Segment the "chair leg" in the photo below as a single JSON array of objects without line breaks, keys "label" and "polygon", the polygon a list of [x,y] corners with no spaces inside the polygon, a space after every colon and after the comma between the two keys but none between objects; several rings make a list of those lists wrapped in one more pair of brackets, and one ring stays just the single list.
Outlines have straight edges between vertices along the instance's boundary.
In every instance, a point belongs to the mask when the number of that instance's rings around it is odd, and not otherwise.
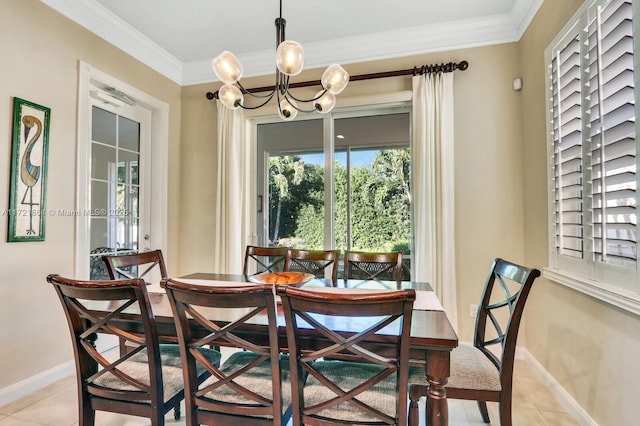
[{"label": "chair leg", "polygon": [[500,421],[502,426],[512,426],[512,404],[511,397],[499,403]]},{"label": "chair leg", "polygon": [[414,385],[410,385],[409,390],[409,396],[410,402],[408,418],[408,426],[418,426],[419,422],[419,401],[422,395],[422,391],[420,386]]},{"label": "chair leg", "polygon": [[95,410],[94,410],[89,407],[80,407],[79,410],[79,426],[94,426],[95,424]]},{"label": "chair leg", "polygon": [[197,425],[200,423],[197,423],[198,419],[197,413],[194,407],[190,407],[188,403],[186,406],[185,415],[186,419],[185,424],[188,425]]},{"label": "chair leg", "polygon": [[120,357],[122,357],[126,355],[127,353],[127,348],[125,343],[126,341],[127,340],[123,338],[119,338],[119,349]]},{"label": "chair leg", "polygon": [[163,414],[158,410],[154,410],[156,411],[152,412],[150,420],[151,420],[151,425],[154,426],[165,426],[165,418]]},{"label": "chair leg", "polygon": [[181,415],[180,404],[179,402],[174,408],[174,419],[176,420],[180,419]]},{"label": "chair leg", "polygon": [[490,423],[490,418],[488,412],[486,401],[477,401],[477,403],[482,419],[484,423]]}]

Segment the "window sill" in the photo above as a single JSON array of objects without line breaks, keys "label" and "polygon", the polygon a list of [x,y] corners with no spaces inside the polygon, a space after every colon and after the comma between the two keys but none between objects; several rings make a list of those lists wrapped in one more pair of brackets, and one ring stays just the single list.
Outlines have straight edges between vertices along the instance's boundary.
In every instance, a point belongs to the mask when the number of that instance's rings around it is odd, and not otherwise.
[{"label": "window sill", "polygon": [[543,273],[543,277],[570,288],[631,313],[640,316],[640,295],[633,293],[602,283],[600,283],[573,275],[557,269],[548,268],[544,268]]}]

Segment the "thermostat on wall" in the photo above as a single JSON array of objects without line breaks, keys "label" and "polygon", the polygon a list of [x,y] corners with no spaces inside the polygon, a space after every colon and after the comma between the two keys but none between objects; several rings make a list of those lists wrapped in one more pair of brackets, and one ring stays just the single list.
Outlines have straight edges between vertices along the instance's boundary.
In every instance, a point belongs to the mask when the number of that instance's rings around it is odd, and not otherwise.
[{"label": "thermostat on wall", "polygon": [[513,90],[516,91],[520,91],[522,88],[522,78],[517,78],[513,80]]}]

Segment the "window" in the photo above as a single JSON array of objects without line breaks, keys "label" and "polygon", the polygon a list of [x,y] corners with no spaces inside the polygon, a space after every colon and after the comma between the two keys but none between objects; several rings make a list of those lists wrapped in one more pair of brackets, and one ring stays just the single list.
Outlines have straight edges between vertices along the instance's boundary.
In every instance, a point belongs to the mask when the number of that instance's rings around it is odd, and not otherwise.
[{"label": "window", "polygon": [[[263,211],[258,213],[258,231],[260,244],[312,249],[328,249],[372,251],[404,251],[407,268],[410,263],[411,222],[410,217],[410,116],[406,109],[382,111],[336,117],[329,115],[322,119],[258,124],[257,129],[257,142],[260,162],[263,168],[258,174],[258,187],[265,191],[257,194],[264,197]],[[325,131],[331,127],[331,136]]]},{"label": "window", "polygon": [[638,20],[634,18],[637,13],[631,0],[597,0],[586,3],[547,49],[548,82],[550,206],[550,260],[549,277],[602,298],[640,313],[640,287],[637,250],[638,182],[636,81],[635,70],[638,58],[633,35]]}]

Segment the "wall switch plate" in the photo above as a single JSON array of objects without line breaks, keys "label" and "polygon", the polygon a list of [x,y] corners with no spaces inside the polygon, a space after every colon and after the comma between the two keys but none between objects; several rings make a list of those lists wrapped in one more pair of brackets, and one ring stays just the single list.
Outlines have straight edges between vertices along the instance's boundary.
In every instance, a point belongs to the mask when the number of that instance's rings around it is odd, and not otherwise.
[{"label": "wall switch plate", "polygon": [[476,304],[470,304],[469,311],[469,316],[473,318],[475,318],[477,314],[478,305]]}]

